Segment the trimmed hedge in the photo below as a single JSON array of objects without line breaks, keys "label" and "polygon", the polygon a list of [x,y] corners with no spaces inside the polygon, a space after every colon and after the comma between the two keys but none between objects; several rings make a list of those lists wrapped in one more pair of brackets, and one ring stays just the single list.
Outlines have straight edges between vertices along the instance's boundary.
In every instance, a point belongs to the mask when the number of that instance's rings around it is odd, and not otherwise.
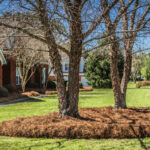
[{"label": "trimmed hedge", "polygon": [[83,89],[83,86],[82,82],[79,82],[79,88],[82,89]]},{"label": "trimmed hedge", "polygon": [[15,93],[17,90],[15,86],[8,84],[9,85],[5,85],[5,87],[8,91],[10,93]]},{"label": "trimmed hedge", "polygon": [[47,89],[56,89],[56,85],[55,81],[51,81],[49,80],[47,84]]},{"label": "trimmed hedge", "polygon": [[141,81],[136,83],[136,88],[139,88],[145,86],[150,86],[150,81]]},{"label": "trimmed hedge", "polygon": [[8,97],[8,90],[4,87],[0,86],[0,97]]}]

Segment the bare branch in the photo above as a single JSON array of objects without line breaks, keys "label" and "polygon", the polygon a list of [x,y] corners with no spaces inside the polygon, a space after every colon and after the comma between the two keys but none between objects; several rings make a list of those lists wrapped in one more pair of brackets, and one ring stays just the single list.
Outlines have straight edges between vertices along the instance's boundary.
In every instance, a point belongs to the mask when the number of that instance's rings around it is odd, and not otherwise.
[{"label": "bare branch", "polygon": [[83,34],[83,39],[84,39],[94,30],[95,30],[98,25],[103,19],[103,18],[110,10],[119,0],[114,0],[106,9],[102,14],[96,21],[97,22],[93,23],[87,32]]}]

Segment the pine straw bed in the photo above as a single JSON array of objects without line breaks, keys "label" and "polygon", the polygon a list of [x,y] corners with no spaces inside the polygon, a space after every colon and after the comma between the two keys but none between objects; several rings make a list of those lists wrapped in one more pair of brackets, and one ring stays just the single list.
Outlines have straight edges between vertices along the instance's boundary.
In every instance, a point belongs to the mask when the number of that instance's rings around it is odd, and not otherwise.
[{"label": "pine straw bed", "polygon": [[57,112],[55,112],[41,116],[28,117],[24,117],[11,120],[0,123],[0,135],[3,136],[32,137],[37,138],[41,137],[50,138],[82,138],[87,139],[91,138],[95,139],[106,138],[133,138],[150,137],[150,107],[143,108],[131,107],[127,109],[115,111],[112,107],[102,107],[100,108],[83,108],[79,111],[82,118],[78,119],[77,118],[67,117],[63,119],[59,118]]}]

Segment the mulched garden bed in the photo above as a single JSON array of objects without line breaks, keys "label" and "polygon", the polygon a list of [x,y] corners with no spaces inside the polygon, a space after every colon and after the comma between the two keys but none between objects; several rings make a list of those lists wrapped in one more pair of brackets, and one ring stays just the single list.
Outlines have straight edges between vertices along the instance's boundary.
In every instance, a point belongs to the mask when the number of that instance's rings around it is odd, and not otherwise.
[{"label": "mulched garden bed", "polygon": [[[23,95],[30,96],[39,96],[40,94],[40,93],[48,95],[55,94],[57,94],[57,91],[53,89],[49,89],[45,91],[42,90],[44,89],[40,89],[28,88],[26,92],[22,93]],[[93,91],[93,88],[91,87],[87,87],[83,86],[85,87],[79,89],[80,92],[87,91]],[[66,90],[68,90],[67,87]]]},{"label": "mulched garden bed", "polygon": [[115,111],[112,107],[103,107],[99,108],[83,108],[79,111],[82,118],[79,119],[70,117],[66,117],[63,119],[59,118],[57,112],[55,112],[41,116],[28,117],[24,117],[11,120],[0,123],[0,135],[3,136],[32,137],[37,138],[41,137],[50,138],[82,138],[87,139],[91,138],[95,139],[106,138],[133,138],[150,137],[150,107],[143,108],[131,107],[127,108],[129,109]]},{"label": "mulched garden bed", "polygon": [[[91,87],[84,87],[79,89],[80,92],[87,91],[93,91],[93,88]],[[47,91],[49,90],[45,91],[45,93],[46,95],[57,94],[57,91]],[[68,90],[68,88],[65,89]]]}]

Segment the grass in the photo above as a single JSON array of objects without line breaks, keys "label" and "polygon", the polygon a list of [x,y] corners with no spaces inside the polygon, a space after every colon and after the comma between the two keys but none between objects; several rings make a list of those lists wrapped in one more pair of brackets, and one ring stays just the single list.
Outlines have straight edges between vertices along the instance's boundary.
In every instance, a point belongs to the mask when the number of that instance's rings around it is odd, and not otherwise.
[{"label": "grass", "polygon": [[[120,150],[133,150],[150,149],[150,138],[140,139],[126,139],[118,140],[114,139],[104,140],[81,140],[51,139],[40,139],[22,138],[2,137],[1,135],[0,140],[0,150],[34,150],[32,149],[39,150],[48,150],[52,149],[57,150],[61,149],[64,150],[107,150],[111,149]],[[56,95],[53,95],[49,97],[41,98],[40,100],[32,99],[32,100],[28,102],[18,103],[0,107],[0,121],[2,121],[25,116],[42,115],[53,111],[57,111],[58,110],[57,105],[58,104]],[[113,105],[113,93],[111,89],[94,89],[94,91],[90,92],[84,92],[80,93],[80,96],[79,107],[97,107]],[[149,87],[145,87],[138,89],[136,89],[134,84],[129,84],[128,88],[127,97],[127,105],[130,106],[140,106],[145,107],[150,105],[149,101],[150,97]]]},{"label": "grass", "polygon": [[[81,140],[74,139],[76,140],[57,139],[32,139],[20,138],[0,137],[0,150],[61,150],[59,149],[64,150],[140,150],[144,149],[144,146],[142,147],[137,139],[128,139],[116,140],[117,139],[110,140],[112,139],[104,140],[84,140],[79,139]],[[142,141],[146,146],[146,148],[150,147],[150,143],[148,138],[146,138]]]}]

